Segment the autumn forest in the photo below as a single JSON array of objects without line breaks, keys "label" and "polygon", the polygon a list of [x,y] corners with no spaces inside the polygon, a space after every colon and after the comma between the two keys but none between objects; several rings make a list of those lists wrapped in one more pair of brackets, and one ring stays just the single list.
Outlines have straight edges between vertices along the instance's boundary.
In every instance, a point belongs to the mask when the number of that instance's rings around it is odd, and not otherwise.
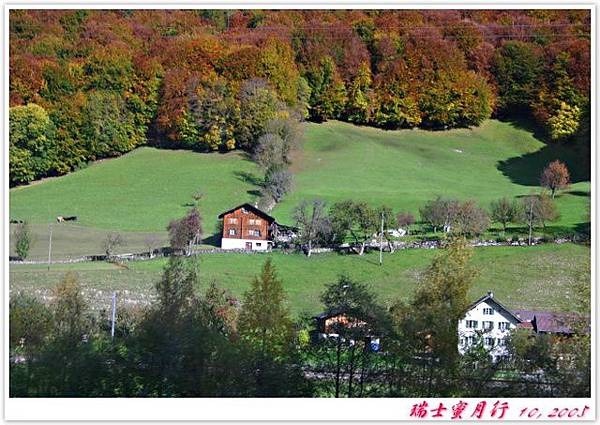
[{"label": "autumn forest", "polygon": [[542,128],[548,140],[571,144],[589,138],[590,60],[590,16],[588,10],[438,10],[414,11],[337,10],[333,11],[199,10],[10,10],[10,185],[23,184],[42,177],[64,174],[97,159],[118,156],[144,144],[202,151],[254,150],[267,125],[280,122],[276,130],[284,140],[290,121],[336,119],[362,125],[391,129],[419,127],[432,130],[476,126],[489,117],[529,116]]}]

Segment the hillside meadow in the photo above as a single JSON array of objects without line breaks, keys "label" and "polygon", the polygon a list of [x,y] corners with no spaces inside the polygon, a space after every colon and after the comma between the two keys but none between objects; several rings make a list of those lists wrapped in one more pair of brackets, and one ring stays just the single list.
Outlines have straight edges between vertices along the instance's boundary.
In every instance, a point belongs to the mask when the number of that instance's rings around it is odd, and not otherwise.
[{"label": "hillside meadow", "polygon": [[[551,227],[572,229],[588,220],[590,183],[578,174],[573,151],[561,144],[545,144],[528,129],[516,123],[488,120],[481,127],[436,132],[421,130],[388,131],[333,121],[320,124],[306,123],[305,141],[293,156],[294,188],[272,212],[279,222],[292,225],[292,209],[303,199],[322,198],[330,203],[346,199],[363,200],[375,206],[386,204],[395,209],[418,213],[418,207],[438,195],[475,200],[486,208],[491,200],[503,196],[518,197],[539,189],[538,175],[549,161],[559,158],[569,166],[574,184],[556,198],[561,216]],[[69,234],[85,234],[87,228],[99,229],[100,233],[86,239],[101,239],[104,231],[149,232],[164,240],[164,229],[171,219],[182,216],[192,204],[192,194],[200,190],[204,195],[199,205],[204,221],[204,236],[213,244],[219,213],[243,202],[257,202],[263,173],[240,151],[207,154],[143,147],[121,157],[96,163],[65,176],[45,180],[10,190],[10,218],[24,220],[40,225],[54,222],[57,216],[78,215],[77,230],[66,231],[65,244],[78,245],[77,237]],[[47,240],[47,226],[38,226],[39,240]],[[82,246],[81,253],[92,254],[98,252]],[[55,226],[55,235],[61,234],[61,227]],[[124,252],[142,244],[136,242]]]},{"label": "hillside meadow", "polygon": [[[326,283],[336,280],[344,272],[354,279],[368,284],[382,303],[388,305],[395,299],[409,300],[417,284],[419,276],[439,250],[412,249],[384,255],[383,267],[378,264],[378,253],[374,252],[361,257],[354,255],[322,254],[311,257],[277,252],[266,254],[206,254],[198,256],[199,290],[203,291],[212,280],[239,298],[249,288],[252,277],[258,274],[266,258],[271,257],[288,296],[288,305],[294,315],[319,313],[321,307],[319,297]],[[480,271],[468,296],[473,300],[490,291],[509,308],[568,311],[577,310],[574,283],[580,279],[590,279],[581,273],[590,263],[590,247],[572,244],[549,244],[531,247],[476,247],[471,264]],[[102,262],[93,262],[64,265],[52,265],[49,272],[46,265],[10,265],[10,292],[24,291],[42,297],[51,297],[51,287],[57,284],[67,271],[74,271],[78,274],[84,294],[96,309],[109,309],[112,291],[118,291],[120,305],[146,304],[154,297],[153,285],[159,278],[166,259],[159,259],[151,261],[133,262],[119,266]]]},{"label": "hillside meadow", "polygon": [[[518,123],[488,120],[481,127],[437,132],[418,130],[387,131],[332,121],[321,124],[305,123],[305,142],[293,155],[294,188],[272,212],[278,221],[291,225],[293,208],[303,199],[321,198],[330,203],[346,199],[363,200],[375,206],[383,204],[417,214],[420,206],[437,195],[475,200],[486,208],[491,200],[504,196],[518,197],[539,189],[538,176],[547,163],[557,158],[567,163],[573,174],[573,185],[556,199],[562,217],[549,227],[555,230],[574,230],[588,221],[590,183],[580,175],[571,149],[561,144],[545,144],[528,128]],[[207,154],[143,147],[116,159],[98,162],[71,174],[12,189],[10,193],[10,217],[31,222],[35,240],[31,253],[31,259],[46,260],[49,224],[53,223],[53,259],[73,258],[79,255],[102,253],[101,241],[111,231],[121,232],[126,242],[117,252],[144,252],[149,239],[162,246],[167,243],[166,226],[171,219],[182,216],[191,206],[193,192],[200,191],[204,194],[199,206],[204,220],[205,243],[216,244],[215,232],[219,213],[240,203],[257,201],[262,172],[240,151]],[[389,304],[396,298],[409,299],[420,275],[437,251],[418,249],[385,254],[383,267],[378,265],[378,253],[371,253],[364,256],[325,254],[307,258],[300,254],[204,254],[199,256],[200,291],[213,280],[240,298],[268,255],[273,258],[287,292],[289,305],[294,315],[317,313],[320,309],[319,295],[325,284],[334,280],[342,273],[369,284],[383,303]],[[474,300],[491,289],[508,307],[556,310],[575,310],[573,284],[590,262],[589,247],[570,244],[548,244],[534,247],[501,247],[477,248],[472,262],[481,272],[469,295]],[[113,290],[119,291],[120,302],[129,304],[146,303],[153,297],[153,285],[159,278],[165,259],[115,265],[102,262],[52,265],[49,272],[46,265],[10,265],[11,292],[22,290],[47,297],[51,295],[51,289],[69,269],[77,272],[86,295],[97,309],[107,308]],[[77,224],[55,223],[57,215],[78,215]]]}]

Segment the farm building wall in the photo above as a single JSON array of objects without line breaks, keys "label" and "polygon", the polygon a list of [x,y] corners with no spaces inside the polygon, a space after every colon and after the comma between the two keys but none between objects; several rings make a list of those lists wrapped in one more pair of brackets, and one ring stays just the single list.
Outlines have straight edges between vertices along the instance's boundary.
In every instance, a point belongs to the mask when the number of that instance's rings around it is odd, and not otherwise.
[{"label": "farm building wall", "polygon": [[458,349],[461,354],[465,353],[471,345],[473,345],[478,335],[484,338],[484,346],[490,351],[490,355],[495,359],[508,354],[506,347],[506,340],[512,330],[516,328],[518,323],[511,315],[499,308],[495,303],[484,301],[474,306],[466,313],[463,319],[459,321],[458,328],[459,344]]},{"label": "farm building wall", "polygon": [[224,249],[238,250],[249,249],[259,251],[265,251],[270,248],[271,242],[266,240],[246,239],[223,238],[221,241],[221,248]]}]

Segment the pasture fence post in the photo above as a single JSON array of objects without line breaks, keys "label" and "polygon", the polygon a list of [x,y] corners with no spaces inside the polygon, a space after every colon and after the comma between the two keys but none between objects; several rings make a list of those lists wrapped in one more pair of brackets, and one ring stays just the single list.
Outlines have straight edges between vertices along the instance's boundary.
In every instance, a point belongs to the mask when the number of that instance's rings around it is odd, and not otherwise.
[{"label": "pasture fence post", "polygon": [[49,272],[50,270],[51,261],[52,243],[52,223],[50,223],[49,226],[49,238],[48,257],[48,263],[47,268]]},{"label": "pasture fence post", "polygon": [[115,329],[116,315],[116,291],[113,291],[112,298],[112,305],[111,326],[111,341],[114,340]]},{"label": "pasture fence post", "polygon": [[380,249],[379,262],[381,266],[383,262],[383,242],[384,222],[384,213],[382,210],[381,215],[381,231],[379,241],[379,247]]}]

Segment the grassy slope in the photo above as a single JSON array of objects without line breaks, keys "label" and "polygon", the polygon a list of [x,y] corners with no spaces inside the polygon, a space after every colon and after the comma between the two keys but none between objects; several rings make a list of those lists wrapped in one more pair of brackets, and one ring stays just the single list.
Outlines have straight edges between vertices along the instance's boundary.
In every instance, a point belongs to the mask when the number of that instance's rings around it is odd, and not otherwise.
[{"label": "grassy slope", "polygon": [[[417,213],[420,206],[437,195],[475,199],[486,208],[490,201],[498,197],[524,195],[537,188],[539,176],[544,166],[552,160],[559,158],[571,165],[572,172],[577,169],[570,152],[558,145],[547,146],[535,138],[533,134],[512,124],[490,120],[478,128],[435,132],[420,130],[384,131],[378,129],[353,126],[347,123],[335,122],[309,126],[300,161],[296,164],[295,191],[274,209],[274,215],[290,220],[292,208],[302,199],[320,197],[332,202],[347,199],[363,200],[375,204],[385,203],[397,209],[405,209]],[[589,199],[580,192],[589,191],[589,182],[580,182],[572,186],[574,194],[564,194],[557,199],[562,218],[555,224],[569,226],[583,222]]]},{"label": "grassy slope", "polygon": [[[290,223],[292,208],[302,199],[319,197],[332,202],[344,199],[366,200],[374,204],[385,203],[395,208],[416,211],[424,202],[438,194],[463,198],[475,198],[486,207],[491,199],[506,195],[515,196],[529,193],[534,187],[543,166],[553,159],[560,158],[572,165],[572,159],[565,149],[556,145],[547,147],[529,132],[512,124],[489,120],[479,128],[434,132],[419,130],[386,131],[333,121],[322,124],[307,124],[306,141],[302,151],[297,153],[293,169],[295,173],[295,190],[272,212],[280,221]],[[256,187],[252,180],[261,177],[258,168],[240,153],[208,154],[141,148],[120,158],[95,164],[78,172],[30,186],[10,190],[10,218],[26,219],[36,223],[47,223],[59,215],[78,215],[81,226],[134,231],[163,231],[170,219],[184,214],[192,194],[199,189],[206,194],[201,203],[207,237],[214,232],[218,213],[241,202],[255,200]],[[589,202],[589,182],[580,182],[572,186],[572,192],[559,196],[558,201],[562,217],[556,225],[573,226],[583,221]]]},{"label": "grassy slope", "polygon": [[[294,315],[303,312],[316,313],[320,310],[319,296],[325,283],[335,280],[340,273],[348,273],[352,278],[369,283],[382,302],[388,303],[398,297],[406,299],[412,295],[419,274],[430,262],[437,250],[406,250],[384,256],[384,267],[378,266],[378,253],[367,254],[363,257],[332,254],[319,255],[309,258],[300,255],[270,254],[211,254],[202,256],[200,262],[201,284],[204,288],[210,280],[216,280],[220,286],[227,287],[238,297],[248,288],[251,277],[259,272],[266,256],[272,256],[289,297],[289,303]],[[562,310],[574,310],[573,285],[578,273],[590,260],[590,249],[581,245],[566,244],[529,247],[501,247],[477,248],[472,263],[481,271],[469,295],[473,300],[490,290],[494,291],[498,299],[511,308]],[[130,263],[128,269],[118,269],[106,263],[83,263],[71,265],[55,265],[49,273],[44,266],[10,265],[11,291],[24,290],[48,296],[49,288],[56,284],[67,270],[77,270],[85,291],[97,308],[109,307],[111,291],[117,290],[128,303],[146,301],[153,296],[153,284],[159,277],[165,260]]]},{"label": "grassy slope", "polygon": [[256,166],[245,158],[241,152],[233,152],[226,154],[203,154],[186,151],[171,151],[144,147],[118,158],[94,164],[87,168],[62,177],[10,190],[10,218],[26,219],[36,223],[53,222],[58,215],[77,215],[79,225],[108,229],[135,231],[163,231],[170,220],[185,214],[192,200],[191,195],[199,190],[204,193],[201,209],[206,218],[208,231],[214,231],[217,215],[224,210],[250,198],[248,191],[254,189],[252,184],[244,181],[237,173],[256,173]]}]

